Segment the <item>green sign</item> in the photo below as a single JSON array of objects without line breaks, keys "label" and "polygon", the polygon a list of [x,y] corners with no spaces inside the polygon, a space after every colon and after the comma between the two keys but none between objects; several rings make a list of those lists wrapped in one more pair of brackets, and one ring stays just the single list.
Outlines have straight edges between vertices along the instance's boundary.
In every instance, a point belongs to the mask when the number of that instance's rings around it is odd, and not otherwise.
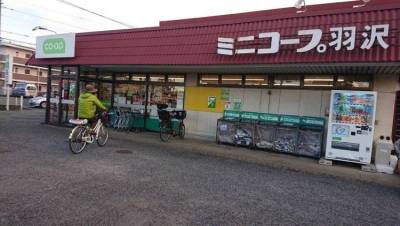
[{"label": "green sign", "polygon": [[229,100],[230,94],[230,89],[227,88],[223,88],[221,91],[221,100]]},{"label": "green sign", "polygon": [[209,96],[208,99],[208,108],[214,108],[212,109],[216,108],[216,97],[214,96]]},{"label": "green sign", "polygon": [[259,114],[255,112],[242,112],[241,114],[241,118],[244,119],[254,120],[258,120],[259,118]]},{"label": "green sign", "polygon": [[299,124],[300,122],[300,117],[296,116],[286,115],[282,115],[280,118],[280,122],[286,124]]},{"label": "green sign", "polygon": [[261,113],[259,114],[259,118],[261,121],[268,122],[274,122],[278,123],[280,119],[280,116],[278,115],[265,113]]},{"label": "green sign", "polygon": [[225,111],[224,112],[224,118],[239,118],[241,113],[238,111],[233,111],[227,110]]},{"label": "green sign", "polygon": [[324,118],[312,117],[301,117],[301,123],[302,125],[315,126],[323,127],[325,123],[325,119]]},{"label": "green sign", "polygon": [[333,137],[332,139],[336,141],[342,141],[342,138],[340,137]]},{"label": "green sign", "polygon": [[46,54],[63,54],[66,52],[65,45],[65,40],[62,38],[53,38],[49,39],[46,39],[43,43],[43,52]]}]

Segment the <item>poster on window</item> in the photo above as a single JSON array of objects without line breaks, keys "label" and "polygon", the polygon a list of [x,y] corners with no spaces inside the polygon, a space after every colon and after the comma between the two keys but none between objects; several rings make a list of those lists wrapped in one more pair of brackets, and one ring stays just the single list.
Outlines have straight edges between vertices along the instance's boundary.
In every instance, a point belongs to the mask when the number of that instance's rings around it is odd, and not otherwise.
[{"label": "poster on window", "polygon": [[208,99],[208,108],[210,108],[215,109],[216,107],[216,97],[214,96],[209,96]]},{"label": "poster on window", "polygon": [[221,98],[219,99],[224,100],[226,101],[229,100],[230,94],[230,89],[227,88],[223,88],[221,91]]},{"label": "poster on window", "polygon": [[239,98],[235,98],[234,100],[233,98],[232,110],[238,111],[242,110],[241,109],[242,100]]}]

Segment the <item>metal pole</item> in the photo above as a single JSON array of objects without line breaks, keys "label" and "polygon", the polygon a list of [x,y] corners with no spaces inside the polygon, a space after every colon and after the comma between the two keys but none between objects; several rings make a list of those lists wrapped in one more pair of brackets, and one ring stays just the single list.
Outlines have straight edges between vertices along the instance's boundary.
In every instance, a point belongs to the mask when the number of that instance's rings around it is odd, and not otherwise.
[{"label": "metal pole", "polygon": [[50,100],[52,89],[52,81],[51,79],[52,69],[50,65],[48,66],[47,79],[47,83],[46,104],[46,105],[45,123],[48,124],[49,124],[50,120]]},{"label": "metal pole", "polygon": [[6,87],[6,111],[9,111],[10,93],[9,94],[10,90],[8,84]]},{"label": "metal pole", "polygon": [[80,76],[81,70],[80,66],[77,66],[77,72],[75,88],[75,102],[74,113],[74,117],[75,119],[78,118],[79,101],[80,91]]},{"label": "metal pole", "polygon": [[20,109],[22,112],[23,108],[23,98],[25,97],[21,96],[20,99]]}]

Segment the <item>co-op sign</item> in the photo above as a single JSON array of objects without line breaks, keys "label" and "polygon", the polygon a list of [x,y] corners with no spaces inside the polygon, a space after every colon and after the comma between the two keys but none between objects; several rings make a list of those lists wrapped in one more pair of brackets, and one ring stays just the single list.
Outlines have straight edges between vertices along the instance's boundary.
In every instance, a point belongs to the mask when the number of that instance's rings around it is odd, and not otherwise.
[{"label": "co-op sign", "polygon": [[[325,53],[329,48],[333,48],[335,51],[339,51],[343,49],[346,51],[351,51],[359,48],[362,50],[369,50],[375,46],[385,49],[389,48],[390,46],[387,42],[389,35],[389,24],[377,24],[373,25],[365,25],[361,32],[357,33],[357,26],[339,27],[332,27],[329,29],[330,39],[327,41],[323,39],[323,29],[314,29],[300,30],[290,38],[283,38],[279,32],[265,32],[254,35],[238,37],[218,37],[217,53],[223,55],[261,54],[275,54],[279,52],[282,46],[291,46],[296,45],[296,53],[305,53],[311,51],[315,51],[321,54]],[[307,43],[301,44],[301,38],[306,38],[310,39]]]},{"label": "co-op sign", "polygon": [[36,44],[36,49],[35,58],[70,58],[75,57],[75,33],[68,33],[66,34],[53,35],[45,36],[41,36],[37,37]]}]

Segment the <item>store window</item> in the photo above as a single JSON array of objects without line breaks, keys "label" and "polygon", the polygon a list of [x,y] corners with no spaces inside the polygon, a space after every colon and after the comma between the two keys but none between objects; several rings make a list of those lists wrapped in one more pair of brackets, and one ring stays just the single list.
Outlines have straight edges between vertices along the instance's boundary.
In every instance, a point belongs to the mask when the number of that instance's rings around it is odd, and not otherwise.
[{"label": "store window", "polygon": [[362,76],[352,75],[348,75],[350,76],[338,76],[337,83],[337,87],[341,89],[369,89],[371,85],[371,76],[366,75]]},{"label": "store window", "polygon": [[116,84],[115,86],[114,101],[114,106],[119,107],[128,107],[135,111],[139,112],[144,113],[146,98],[146,85],[128,84]]},{"label": "store window", "polygon": [[243,76],[241,75],[222,75],[221,80],[221,84],[223,85],[240,86],[241,86],[243,82],[242,79]]},{"label": "store window", "polygon": [[116,76],[116,80],[119,81],[129,81],[130,77],[130,75],[128,74],[117,74]]},{"label": "store window", "polygon": [[278,75],[274,76],[274,86],[277,87],[299,87],[301,83],[300,80],[300,76],[291,76],[281,75]]},{"label": "store window", "polygon": [[304,87],[333,87],[334,83],[334,77],[330,75],[307,75],[305,76],[304,77]]},{"label": "store window", "polygon": [[101,101],[103,105],[109,108],[111,106],[112,88],[112,83],[102,82],[100,84],[99,82],[98,93],[98,97],[100,101]]},{"label": "store window", "polygon": [[146,78],[147,76],[143,74],[133,74],[131,78],[132,81],[145,82],[146,80]]},{"label": "store window", "polygon": [[268,86],[269,84],[268,76],[266,75],[246,75],[245,78],[245,85],[248,86]]},{"label": "store window", "polygon": [[200,75],[200,77],[199,81],[200,85],[218,85],[219,83],[219,76],[217,75]]},{"label": "store window", "polygon": [[165,79],[165,75],[150,75],[150,82],[160,82],[164,83],[166,81]]},{"label": "store window", "polygon": [[184,75],[168,75],[168,82],[173,83],[184,83],[185,78]]},{"label": "store window", "polygon": [[149,115],[153,116],[157,116],[157,104],[167,104],[169,108],[174,109],[183,109],[184,91],[184,86],[167,86],[153,85],[149,85],[148,95],[149,97],[148,107],[148,111]]}]

